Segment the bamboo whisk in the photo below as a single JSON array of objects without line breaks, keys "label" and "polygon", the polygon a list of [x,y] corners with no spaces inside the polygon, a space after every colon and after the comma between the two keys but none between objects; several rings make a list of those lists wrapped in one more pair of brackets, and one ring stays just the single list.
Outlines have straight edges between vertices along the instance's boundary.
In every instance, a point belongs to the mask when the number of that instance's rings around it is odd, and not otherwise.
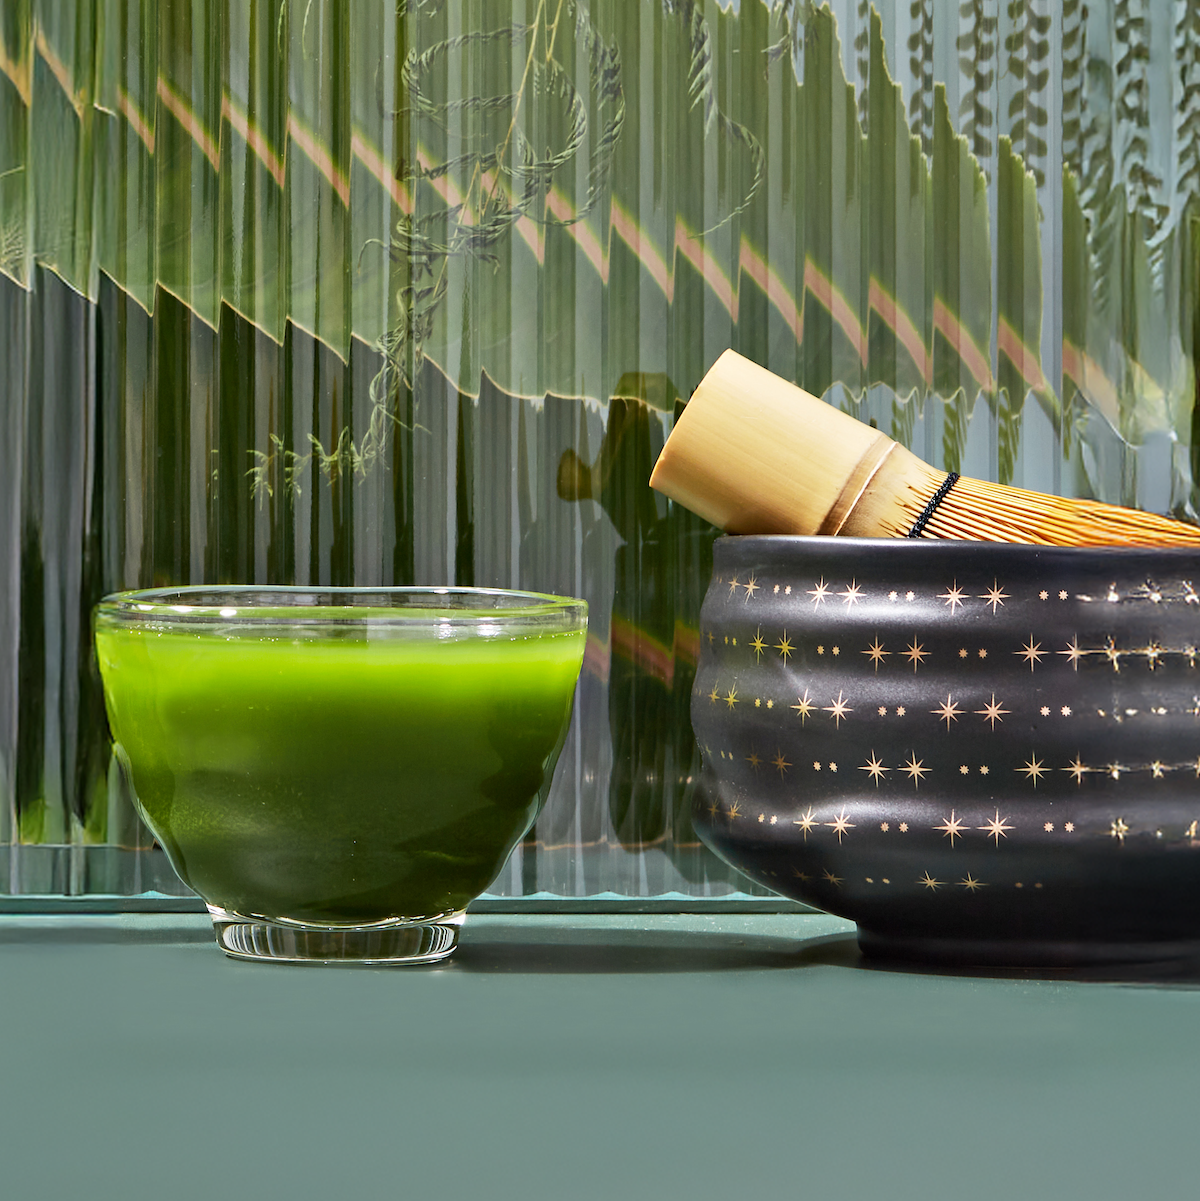
[{"label": "bamboo whisk", "polygon": [[1068,499],[961,477],[936,470],[885,435],[826,404],[729,349],[715,363],[692,396],[665,445],[652,474],[650,485],[731,534],[774,533],[944,538],[1060,545],[1115,545],[1138,546],[1200,545],[1200,528],[1163,517],[1096,502]]}]

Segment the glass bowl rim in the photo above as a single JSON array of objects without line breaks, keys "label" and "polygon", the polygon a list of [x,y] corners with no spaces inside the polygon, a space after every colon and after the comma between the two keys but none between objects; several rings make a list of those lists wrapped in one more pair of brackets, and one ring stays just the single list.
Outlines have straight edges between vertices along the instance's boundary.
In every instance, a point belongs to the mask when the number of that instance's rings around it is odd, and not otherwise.
[{"label": "glass bowl rim", "polygon": [[[586,628],[587,603],[584,599],[531,591],[449,585],[409,586],[197,585],[120,591],[106,595],[95,605],[94,618],[97,623],[168,625],[181,629],[211,626],[248,628],[369,626],[373,628],[411,629],[450,626],[464,631],[476,627],[548,627],[564,631]],[[288,604],[287,597],[318,597],[327,599],[308,603]],[[407,606],[388,603],[394,598],[434,602]],[[374,596],[380,598],[380,604],[370,606],[355,602]],[[438,597],[466,603],[437,605]],[[350,603],[335,603],[342,596]]]}]

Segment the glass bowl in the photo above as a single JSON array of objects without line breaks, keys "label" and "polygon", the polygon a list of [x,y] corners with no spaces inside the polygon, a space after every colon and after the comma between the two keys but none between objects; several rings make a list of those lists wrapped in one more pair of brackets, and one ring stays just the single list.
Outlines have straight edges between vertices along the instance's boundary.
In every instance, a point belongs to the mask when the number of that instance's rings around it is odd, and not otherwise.
[{"label": "glass bowl", "polygon": [[467,903],[488,887],[543,805],[568,726],[586,635],[586,602],[532,593],[460,588],[300,588],[242,586],[127,592],[106,597],[94,612],[96,644],[116,756],[129,777],[139,810],[183,881],[201,896],[213,917],[218,944],[231,956],[248,959],[396,964],[439,960],[454,950]]}]

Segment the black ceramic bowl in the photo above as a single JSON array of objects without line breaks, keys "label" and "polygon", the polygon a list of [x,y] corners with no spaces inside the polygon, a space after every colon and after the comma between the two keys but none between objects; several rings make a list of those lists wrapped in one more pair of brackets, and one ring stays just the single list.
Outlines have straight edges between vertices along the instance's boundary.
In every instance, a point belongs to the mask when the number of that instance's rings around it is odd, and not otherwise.
[{"label": "black ceramic bowl", "polygon": [[971,963],[1048,964],[1200,955],[1200,553],[1190,550],[1055,548],[958,542],[731,536],[715,543],[713,576],[701,613],[701,652],[691,713],[705,767],[695,817],[700,836],[727,862],[779,893],[856,921],[864,952]]}]

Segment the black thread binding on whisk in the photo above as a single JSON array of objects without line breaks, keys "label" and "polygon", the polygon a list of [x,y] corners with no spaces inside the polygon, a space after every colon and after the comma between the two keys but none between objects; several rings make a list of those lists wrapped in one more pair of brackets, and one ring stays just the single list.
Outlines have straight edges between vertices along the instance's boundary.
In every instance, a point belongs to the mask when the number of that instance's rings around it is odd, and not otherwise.
[{"label": "black thread binding on whisk", "polygon": [[919,538],[928,522],[932,517],[937,508],[961,476],[957,472],[950,472],[932,497],[907,534],[906,538]]}]

